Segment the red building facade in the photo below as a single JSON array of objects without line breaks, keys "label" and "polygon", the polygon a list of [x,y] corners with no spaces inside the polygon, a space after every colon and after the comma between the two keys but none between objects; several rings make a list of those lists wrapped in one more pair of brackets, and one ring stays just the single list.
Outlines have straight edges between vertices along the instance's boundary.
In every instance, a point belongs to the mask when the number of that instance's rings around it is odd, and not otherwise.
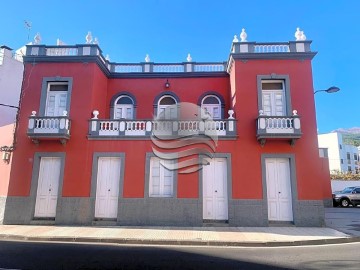
[{"label": "red building facade", "polygon": [[[234,41],[227,63],[199,63],[190,61],[177,64],[158,64],[150,61],[138,64],[111,63],[104,58],[98,45],[55,46],[29,45],[24,60],[25,67],[20,114],[17,132],[17,147],[14,153],[3,223],[12,224],[157,225],[200,226],[204,223],[224,222],[232,226],[267,226],[274,223],[291,224],[298,226],[323,226],[323,206],[331,200],[328,164],[318,154],[311,60],[316,54],[310,50],[310,41],[270,43],[240,42]],[[153,118],[170,106],[186,102],[195,104],[208,112],[212,117],[210,127],[203,127],[202,131],[212,128],[218,137],[218,142],[213,158],[205,158],[209,164],[197,171],[185,174],[165,168],[154,153],[151,135],[158,127]],[[164,128],[172,134],[188,129],[190,124],[169,117],[171,125]],[[201,130],[201,126],[195,119],[193,128]]]}]

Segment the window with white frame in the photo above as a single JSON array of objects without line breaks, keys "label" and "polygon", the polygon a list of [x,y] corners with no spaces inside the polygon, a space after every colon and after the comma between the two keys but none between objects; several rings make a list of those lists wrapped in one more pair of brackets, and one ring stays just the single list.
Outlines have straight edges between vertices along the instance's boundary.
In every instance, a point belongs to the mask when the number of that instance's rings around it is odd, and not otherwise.
[{"label": "window with white frame", "polygon": [[129,96],[123,95],[122,95],[115,100],[114,105],[114,119],[133,119],[134,111],[134,101]]},{"label": "window with white frame", "polygon": [[172,106],[177,104],[176,100],[172,96],[168,95],[165,95],[159,99],[158,104],[157,114],[158,118],[167,119],[176,119],[177,117],[177,111],[176,106]]},{"label": "window with white frame", "polygon": [[217,96],[213,95],[210,95],[206,96],[202,99],[201,104],[202,112],[204,113],[208,113],[211,117],[213,120],[221,119],[221,102],[219,98]]},{"label": "window with white frame", "polygon": [[68,86],[69,88],[68,82],[48,82],[47,87],[46,105],[45,108],[45,116],[63,116],[65,110],[66,111],[67,111],[68,103],[67,105],[68,99]]},{"label": "window with white frame", "polygon": [[[149,197],[173,197],[174,193],[174,171],[166,168],[162,165],[159,158],[155,157],[150,158],[149,193]],[[169,161],[165,161],[161,161],[170,164],[174,162]]]},{"label": "window with white frame", "polygon": [[262,109],[265,115],[270,116],[285,116],[287,111],[286,107],[285,90],[284,80],[261,80],[262,104]]}]

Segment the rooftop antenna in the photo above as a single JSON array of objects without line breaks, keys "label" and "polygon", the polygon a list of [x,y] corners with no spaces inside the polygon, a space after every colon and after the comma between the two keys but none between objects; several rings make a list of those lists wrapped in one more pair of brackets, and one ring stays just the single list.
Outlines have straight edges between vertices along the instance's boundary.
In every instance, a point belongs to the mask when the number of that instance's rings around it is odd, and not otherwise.
[{"label": "rooftop antenna", "polygon": [[27,37],[29,43],[30,32],[32,24],[32,23],[26,20],[24,20],[25,27],[28,29],[28,36]]}]

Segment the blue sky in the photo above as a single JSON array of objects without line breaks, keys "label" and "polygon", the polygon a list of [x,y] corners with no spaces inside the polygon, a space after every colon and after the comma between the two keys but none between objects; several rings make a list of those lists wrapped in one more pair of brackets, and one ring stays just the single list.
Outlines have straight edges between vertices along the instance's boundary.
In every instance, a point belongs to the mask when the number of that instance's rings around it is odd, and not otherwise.
[{"label": "blue sky", "polygon": [[317,121],[319,134],[339,128],[360,127],[360,88],[356,84],[360,59],[359,47],[360,43],[359,18],[360,0],[314,0],[292,1],[287,0],[265,1],[255,0],[249,1],[173,0],[120,0],[116,1],[102,0],[22,1],[11,2],[6,0],[1,5],[0,30],[0,43],[15,49],[28,42],[28,33],[23,20],[31,21],[30,42],[38,31],[41,35],[43,44],[54,45],[58,37],[67,44],[84,44],[87,31],[91,31],[94,37],[98,37],[104,55],[109,54],[112,61],[119,62],[142,62],[147,53],[154,62],[183,62],[189,52],[194,61],[226,61],[233,36],[240,33],[242,28],[246,28],[249,41],[265,42],[294,40],[294,32],[298,26],[305,32],[308,40],[313,40],[312,50],[319,52],[313,61],[314,89],[325,89],[333,85],[340,87],[341,91],[335,94],[317,93],[316,98]]}]

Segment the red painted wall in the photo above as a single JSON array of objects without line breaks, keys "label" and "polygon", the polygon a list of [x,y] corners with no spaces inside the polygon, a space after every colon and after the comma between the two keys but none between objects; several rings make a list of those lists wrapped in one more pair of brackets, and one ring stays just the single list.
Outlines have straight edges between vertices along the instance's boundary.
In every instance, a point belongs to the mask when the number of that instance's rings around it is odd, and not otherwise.
[{"label": "red painted wall", "polygon": [[[233,181],[233,196],[236,198],[262,198],[261,171],[261,153],[272,154],[291,153],[295,154],[298,199],[307,200],[315,200],[323,198],[323,183],[320,179],[323,177],[319,169],[322,163],[319,157],[318,150],[315,113],[311,64],[310,60],[251,60],[244,62],[240,61],[236,61],[235,67],[232,71],[231,76],[235,81],[236,89],[236,103],[234,108],[238,122],[238,130],[239,138],[235,152],[238,157],[234,159],[236,163],[234,167],[240,169],[233,171],[234,179],[243,179],[238,181]],[[258,115],[257,75],[269,75],[274,73],[280,75],[288,75],[290,78],[290,90],[292,109],[297,111],[301,118],[301,128],[303,135],[292,148],[287,141],[275,140],[268,140],[266,144],[263,148],[256,142],[256,125],[255,120]]]},{"label": "red painted wall", "polygon": [[[136,119],[152,119],[154,110],[153,105],[155,97],[164,91],[173,91],[179,98],[181,102],[191,102],[197,104],[200,96],[207,91],[217,91],[225,100],[225,118],[229,117],[227,112],[233,102],[237,124],[238,140],[220,140],[216,153],[231,153],[232,163],[233,198],[244,199],[262,199],[261,153],[294,153],[296,161],[296,174],[298,185],[299,199],[322,199],[324,195],[324,176],[318,169],[321,164],[318,153],[312,78],[310,61],[284,60],[251,60],[244,63],[237,60],[229,77],[203,78],[168,78],[171,86],[168,90],[164,88],[165,78],[155,78],[107,79],[97,65],[92,63],[39,63],[35,65],[26,64],[25,68],[24,99],[22,105],[18,134],[18,146],[14,156],[9,189],[9,194],[15,196],[29,196],[34,152],[66,152],[63,196],[86,197],[90,195],[93,152],[125,152],[125,172],[123,196],[127,198],[134,197],[140,198],[144,196],[145,152],[152,152],[150,140],[87,140],[88,122],[92,115],[92,111],[96,109],[100,112],[99,119],[106,119],[110,118],[110,101],[113,96],[122,91],[129,92],[136,97],[137,108]],[[290,76],[292,108],[297,109],[301,119],[303,135],[292,148],[287,141],[270,141],[262,148],[256,140],[256,119],[258,115],[257,86],[256,74],[268,75],[272,73]],[[26,136],[28,117],[33,110],[39,111],[42,77],[73,77],[73,84],[70,113],[71,123],[71,138],[65,146],[56,141],[43,141],[37,146]],[[198,173],[184,175],[178,174],[178,198],[198,198],[199,191]]]}]

